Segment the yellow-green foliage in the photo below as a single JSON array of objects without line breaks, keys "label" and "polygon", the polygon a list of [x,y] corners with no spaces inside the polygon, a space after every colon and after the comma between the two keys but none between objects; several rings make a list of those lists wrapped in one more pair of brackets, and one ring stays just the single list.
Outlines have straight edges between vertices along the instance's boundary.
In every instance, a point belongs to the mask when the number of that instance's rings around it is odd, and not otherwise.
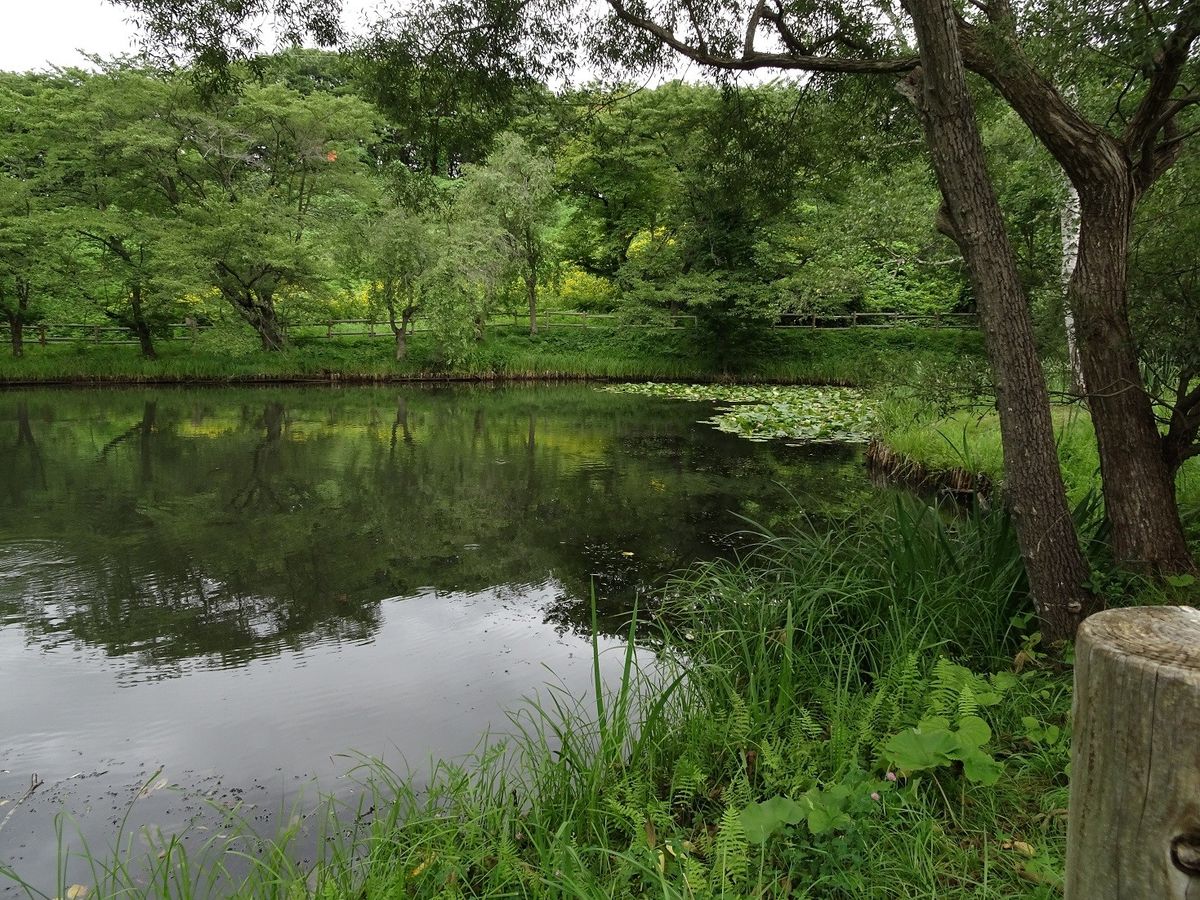
[{"label": "yellow-green foliage", "polygon": [[595,275],[575,266],[569,266],[561,277],[557,292],[560,306],[565,309],[576,310],[600,310],[610,308],[617,296],[616,290],[612,282],[602,277]]}]

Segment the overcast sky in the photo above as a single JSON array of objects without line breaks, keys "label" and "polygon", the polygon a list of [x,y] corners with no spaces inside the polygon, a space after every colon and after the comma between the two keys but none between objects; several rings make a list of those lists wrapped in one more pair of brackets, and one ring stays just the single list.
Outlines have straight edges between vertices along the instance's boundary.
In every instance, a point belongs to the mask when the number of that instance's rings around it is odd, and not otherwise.
[{"label": "overcast sky", "polygon": [[[136,51],[137,30],[127,22],[129,11],[102,0],[0,0],[4,10],[0,26],[0,70],[21,71],[44,68],[50,65],[67,66],[81,64],[83,59],[79,51],[106,57]],[[375,9],[378,0],[345,0],[343,20],[347,27],[357,28],[366,10]]]},{"label": "overcast sky", "polygon": [[99,0],[15,0],[5,3],[4,22],[0,30],[0,69],[15,71],[43,68],[48,64],[70,65],[82,63],[78,50],[105,55],[120,54],[134,49],[135,28],[125,22],[127,11]]}]

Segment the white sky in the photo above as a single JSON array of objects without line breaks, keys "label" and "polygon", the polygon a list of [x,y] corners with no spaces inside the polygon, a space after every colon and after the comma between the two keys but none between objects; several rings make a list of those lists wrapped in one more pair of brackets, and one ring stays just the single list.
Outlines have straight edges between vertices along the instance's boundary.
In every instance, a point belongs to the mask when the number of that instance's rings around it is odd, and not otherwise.
[{"label": "white sky", "polygon": [[[107,57],[137,51],[137,30],[127,21],[130,13],[127,9],[102,0],[0,0],[0,70],[21,71],[46,68],[51,65],[66,66],[84,64],[80,51]],[[359,26],[365,11],[376,7],[378,0],[344,0],[343,23],[352,31]]]},{"label": "white sky", "polygon": [[78,49],[107,56],[134,51],[135,29],[124,20],[129,16],[126,10],[99,0],[4,0],[3,25],[0,29],[0,69],[14,71],[45,68],[49,64],[68,66],[83,63]]}]

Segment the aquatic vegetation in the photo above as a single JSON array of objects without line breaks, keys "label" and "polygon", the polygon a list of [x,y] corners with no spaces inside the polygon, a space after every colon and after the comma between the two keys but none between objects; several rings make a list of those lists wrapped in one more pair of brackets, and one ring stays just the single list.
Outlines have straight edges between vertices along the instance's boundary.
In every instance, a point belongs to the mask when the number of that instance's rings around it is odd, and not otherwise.
[{"label": "aquatic vegetation", "polygon": [[802,442],[862,443],[869,439],[874,419],[874,406],[861,391],[850,388],[798,386],[719,385],[645,383],[608,386],[605,390],[671,399],[719,403],[715,415],[702,421],[723,431],[756,441],[779,439]]}]

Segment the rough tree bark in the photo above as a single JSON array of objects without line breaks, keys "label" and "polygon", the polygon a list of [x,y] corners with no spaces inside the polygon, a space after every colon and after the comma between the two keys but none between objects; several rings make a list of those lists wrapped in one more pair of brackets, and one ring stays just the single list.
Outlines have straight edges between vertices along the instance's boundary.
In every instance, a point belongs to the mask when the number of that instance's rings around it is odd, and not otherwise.
[{"label": "rough tree bark", "polygon": [[954,8],[948,0],[909,0],[908,8],[914,20],[921,65],[901,84],[921,116],[943,199],[943,228],[956,240],[967,264],[979,309],[986,349],[994,376],[1006,465],[1006,490],[1038,615],[1048,642],[1071,639],[1080,621],[1098,607],[1098,601],[1084,586],[1090,572],[1081,552],[1068,505],[1055,445],[1046,385],[1035,345],[1031,313],[1019,279],[1016,260],[990,177],[956,32]]},{"label": "rough tree bark", "polygon": [[1182,572],[1195,568],[1177,508],[1174,477],[1144,383],[1128,313],[1127,264],[1135,190],[1130,178],[1119,179],[1114,172],[1080,188],[1082,223],[1078,263],[1068,291],[1068,302],[1078,315],[1080,350],[1088,401],[1097,438],[1106,514],[1112,526],[1112,548],[1115,558],[1123,564],[1159,572]]}]

